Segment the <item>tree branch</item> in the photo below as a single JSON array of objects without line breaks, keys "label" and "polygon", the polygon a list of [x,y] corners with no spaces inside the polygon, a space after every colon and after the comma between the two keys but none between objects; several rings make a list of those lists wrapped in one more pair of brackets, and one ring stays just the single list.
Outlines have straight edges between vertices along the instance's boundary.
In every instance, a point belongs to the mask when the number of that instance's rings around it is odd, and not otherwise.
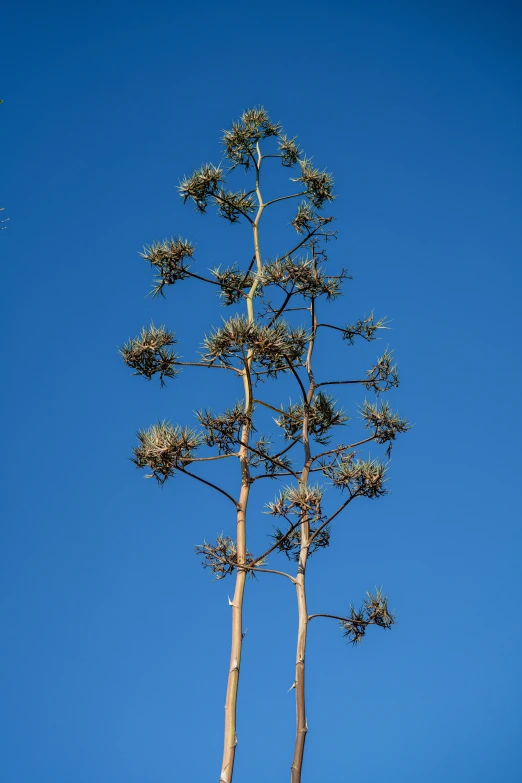
[{"label": "tree branch", "polygon": [[[321,613],[316,613],[308,616],[308,621],[317,617],[321,617],[333,619],[338,620],[342,622],[353,622],[352,618],[348,618],[329,614]],[[357,625],[366,625],[377,624],[373,621],[369,621],[361,620],[357,619],[356,621]]]},{"label": "tree branch", "polygon": [[237,501],[230,495],[225,491],[216,485],[188,471],[184,468],[178,467],[177,470],[201,482],[217,491],[229,499],[233,503],[236,510],[240,510],[240,507]]},{"label": "tree branch", "polygon": [[302,191],[304,192],[301,192],[285,196],[279,197],[268,202],[266,202],[265,207],[266,207],[275,203],[289,199],[295,198],[301,196],[306,195],[306,191]]},{"label": "tree branch", "polygon": [[343,511],[347,506],[358,495],[351,495],[335,512],[316,529],[310,538],[308,543],[311,544],[315,537]]}]

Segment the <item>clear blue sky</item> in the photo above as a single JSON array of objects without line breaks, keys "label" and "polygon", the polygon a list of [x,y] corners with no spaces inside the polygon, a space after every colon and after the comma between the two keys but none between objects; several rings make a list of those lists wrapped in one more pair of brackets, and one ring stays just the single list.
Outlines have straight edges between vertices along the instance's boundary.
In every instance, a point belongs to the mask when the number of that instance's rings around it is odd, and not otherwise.
[{"label": "clear blue sky", "polygon": [[[246,232],[239,226],[211,234],[218,220],[198,217],[176,197],[177,179],[204,161],[219,158],[219,132],[248,105],[261,103],[336,177],[338,236],[331,262],[348,266],[355,278],[337,311],[344,322],[374,309],[394,320],[389,343],[395,348],[403,382],[392,402],[417,425],[394,450],[389,495],[339,524],[334,547],[310,565],[310,601],[313,611],[341,611],[375,585],[383,583],[400,622],[390,634],[373,633],[358,650],[346,646],[334,625],[312,626],[309,656],[309,732],[305,780],[369,783],[514,783],[522,780],[521,683],[520,345],[522,138],[522,14],[516,2],[231,3],[47,3],[7,2],[2,11],[0,204],[12,220],[0,237],[2,272],[3,508],[0,591],[2,607],[2,714],[0,776],[5,783],[145,783],[218,780],[228,649],[228,583],[213,583],[193,555],[193,545],[228,527],[228,510],[209,493],[178,478],[161,490],[143,479],[128,460],[136,429],[163,417],[185,423],[214,389],[199,389],[188,372],[164,390],[129,375],[115,348],[152,318],[179,332],[187,358],[222,312],[209,302],[197,311],[194,286],[170,290],[165,303],[146,299],[151,273],[136,253],[145,243],[178,232],[196,241],[202,267],[242,258]],[[268,577],[248,586],[236,781],[252,783],[288,779],[294,716],[292,685],[296,612],[291,586]],[[263,542],[267,518],[256,512],[258,541]]]}]

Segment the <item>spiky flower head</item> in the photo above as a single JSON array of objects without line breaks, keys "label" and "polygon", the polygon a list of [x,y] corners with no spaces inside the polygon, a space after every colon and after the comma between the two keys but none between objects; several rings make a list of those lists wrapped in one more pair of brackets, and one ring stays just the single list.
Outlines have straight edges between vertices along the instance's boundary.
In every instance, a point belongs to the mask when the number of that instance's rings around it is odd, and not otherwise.
[{"label": "spiky flower head", "polygon": [[[330,431],[333,427],[345,424],[349,419],[342,408],[337,410],[334,398],[320,391],[313,398],[308,408],[308,434],[321,444],[327,444],[330,438]],[[282,409],[281,416],[274,422],[284,430],[285,438],[291,440],[302,436],[305,408],[304,402],[294,404],[290,403],[287,409]]]},{"label": "spiky flower head", "polygon": [[[195,548],[196,553],[202,557],[202,566],[211,570],[215,576],[216,580],[220,580],[233,573],[239,566],[239,561],[236,542],[229,537],[221,534],[217,538],[215,544],[211,544],[206,541],[201,545],[197,545]],[[253,559],[251,554],[247,552],[245,561],[247,565],[252,563]],[[255,575],[253,570],[250,570],[251,576]]]},{"label": "spiky flower head", "polygon": [[[285,554],[289,560],[297,561],[299,560],[302,537],[302,531],[300,526],[289,526],[286,531],[275,526],[270,536],[277,547],[278,551]],[[309,528],[309,538],[311,538],[311,542],[308,547],[308,555],[309,557],[319,550],[329,546],[331,533],[329,525],[322,528],[316,533],[317,525],[311,524]]]},{"label": "spiky flower head", "polygon": [[371,499],[380,497],[387,493],[385,486],[386,465],[377,459],[369,460],[356,459],[353,453],[346,455],[341,455],[333,465],[324,466],[323,472],[332,482],[334,486],[342,490],[347,490],[351,497],[366,497]]},{"label": "spiky flower head", "polygon": [[224,180],[223,170],[218,166],[217,167],[212,164],[203,164],[200,168],[195,170],[192,175],[183,179],[178,187],[179,193],[185,204],[187,200],[192,200],[196,206],[196,210],[202,213],[206,211],[209,200],[217,191]]},{"label": "spiky flower head", "polygon": [[386,349],[383,354],[377,360],[374,366],[366,372],[368,380],[365,383],[366,389],[375,391],[378,394],[399,386],[399,378],[397,365],[393,363],[393,352]]},{"label": "spiky flower head", "polygon": [[197,411],[196,417],[203,428],[202,441],[209,447],[218,447],[219,454],[231,454],[237,450],[241,439],[241,430],[246,426],[251,427],[251,418],[244,411],[244,405],[238,401],[233,407],[221,414],[214,414],[211,409]]},{"label": "spiky flower head", "polygon": [[377,339],[375,335],[376,332],[383,329],[390,329],[387,325],[388,321],[385,317],[375,321],[373,310],[369,316],[363,319],[359,319],[355,324],[351,324],[346,326],[343,333],[342,338],[353,345],[356,337],[361,337],[367,341],[371,341]]},{"label": "spiky flower head", "polygon": [[334,217],[325,217],[321,216],[309,201],[304,200],[298,204],[297,213],[292,222],[292,226],[298,234],[309,233],[331,222]]},{"label": "spiky flower head", "polygon": [[227,306],[234,304],[241,300],[246,295],[244,291],[251,288],[255,279],[251,271],[243,272],[235,264],[222,270],[220,266],[210,270],[212,275],[219,284],[221,289],[220,294],[224,305]]},{"label": "spiky flower head", "polygon": [[159,484],[163,484],[178,469],[182,469],[188,466],[195,457],[195,452],[201,441],[200,435],[190,428],[183,428],[177,425],[173,427],[169,422],[163,421],[152,426],[147,430],[138,431],[137,436],[139,445],[133,449],[134,455],[132,460],[138,468],[149,467],[153,472],[146,478],[156,478]]},{"label": "spiky flower head", "polygon": [[285,258],[267,262],[258,276],[261,287],[275,285],[285,292],[292,291],[301,295],[307,300],[324,296],[329,300],[337,298],[341,293],[341,282],[347,275],[343,269],[339,275],[331,277],[326,275],[322,267],[312,258],[293,259]]},{"label": "spiky flower head", "polygon": [[248,352],[252,351],[252,358],[258,369],[266,371],[270,377],[289,369],[289,364],[301,363],[310,337],[302,327],[293,328],[280,318],[273,326],[250,323],[246,317],[238,315],[224,321],[222,327],[214,330],[204,341],[204,361],[212,361],[219,360],[227,364],[235,357],[246,358]]},{"label": "spiky flower head", "polygon": [[375,439],[377,442],[382,444],[394,441],[397,435],[406,432],[411,428],[411,424],[405,419],[400,418],[399,414],[392,411],[390,404],[386,401],[381,401],[378,403],[372,403],[365,400],[360,410],[361,417],[364,421],[366,429],[373,430]]},{"label": "spiky flower head", "polygon": [[299,160],[301,171],[300,177],[291,179],[293,182],[302,183],[304,187],[304,193],[314,208],[321,209],[325,202],[329,202],[334,200],[333,190],[334,182],[332,174],[320,170],[314,167],[310,158],[305,157]]},{"label": "spiky flower head", "polygon": [[140,334],[136,338],[128,340],[119,350],[126,365],[135,371],[134,375],[140,375],[149,380],[159,372],[161,386],[165,385],[165,378],[174,378],[179,372],[174,368],[178,357],[174,351],[169,348],[178,342],[174,339],[174,333],[166,330],[164,326],[156,327],[152,323],[147,327],[143,327]]},{"label": "spiky flower head", "polygon": [[369,591],[362,607],[356,611],[352,603],[350,607],[350,613],[348,617],[340,623],[343,634],[351,644],[356,645],[360,643],[366,634],[369,625],[375,625],[388,631],[395,622],[395,617],[393,613],[388,610],[388,599],[383,594],[380,587],[373,596]]},{"label": "spiky flower head", "polygon": [[273,516],[281,516],[285,517],[291,514],[301,519],[306,517],[309,522],[319,521],[323,517],[321,504],[324,493],[323,488],[318,484],[312,485],[304,484],[300,484],[295,486],[291,485],[283,488],[275,500],[266,504],[269,514]]},{"label": "spiky flower head", "polygon": [[254,445],[249,447],[249,463],[251,467],[258,468],[262,468],[266,477],[271,478],[276,478],[282,474],[286,473],[292,468],[292,460],[288,457],[283,455],[278,456],[271,453],[271,441],[267,436],[261,435]]},{"label": "spiky flower head", "polygon": [[278,145],[282,160],[282,165],[286,167],[291,167],[298,163],[299,159],[301,153],[295,137],[288,139],[286,135],[281,134],[280,136]]},{"label": "spiky flower head", "polygon": [[232,223],[238,222],[241,216],[246,216],[255,211],[256,206],[256,202],[253,194],[244,190],[240,190],[235,192],[222,188],[218,188],[212,196],[218,208],[218,214]]},{"label": "spiky flower head", "polygon": [[163,288],[189,276],[189,268],[187,264],[187,259],[192,259],[194,252],[194,245],[181,237],[153,243],[149,246],[145,246],[144,251],[140,255],[151,264],[157,273],[152,291],[153,296],[163,295]]},{"label": "spiky flower head", "polygon": [[264,138],[279,136],[281,132],[281,127],[279,123],[272,123],[266,110],[262,107],[256,107],[245,110],[238,122],[233,122],[231,128],[223,132],[223,144],[225,148],[225,154],[232,164],[232,168],[241,165],[248,169],[253,163],[257,143]]}]

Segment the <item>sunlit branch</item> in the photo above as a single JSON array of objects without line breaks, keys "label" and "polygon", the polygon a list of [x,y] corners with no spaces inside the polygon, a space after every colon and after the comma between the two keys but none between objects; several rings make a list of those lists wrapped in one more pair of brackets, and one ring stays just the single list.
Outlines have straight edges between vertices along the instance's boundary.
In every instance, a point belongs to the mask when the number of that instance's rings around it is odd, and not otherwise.
[{"label": "sunlit branch", "polygon": [[285,196],[279,197],[270,201],[266,202],[265,207],[276,203],[282,201],[289,199],[296,198],[301,196],[306,195],[306,191],[301,192]]},{"label": "sunlit branch", "polygon": [[203,367],[209,369],[217,369],[230,370],[235,372],[240,375],[242,374],[242,371],[231,365],[224,365],[220,364],[218,365],[210,363],[190,362],[184,362],[176,361],[172,363],[178,366],[182,366]]}]

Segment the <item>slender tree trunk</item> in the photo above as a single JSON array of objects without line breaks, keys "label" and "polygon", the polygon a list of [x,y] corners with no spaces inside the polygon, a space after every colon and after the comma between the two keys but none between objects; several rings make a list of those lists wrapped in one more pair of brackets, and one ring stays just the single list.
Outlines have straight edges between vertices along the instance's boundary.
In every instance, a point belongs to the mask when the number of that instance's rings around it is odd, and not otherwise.
[{"label": "slender tree trunk", "polygon": [[[236,711],[243,637],[242,624],[242,618],[244,591],[246,578],[246,571],[238,570],[236,576],[236,584],[231,607],[232,613],[232,632],[231,653],[225,707],[225,729],[223,759],[220,779],[220,783],[228,783],[232,781],[236,747],[237,743],[236,722]],[[249,484],[243,484],[239,502],[240,508],[237,515],[237,541],[238,555],[246,550],[245,533],[246,508],[249,494]]]},{"label": "slender tree trunk", "polygon": [[[243,427],[241,436],[242,444],[239,453],[241,468],[242,484],[238,507],[236,540],[238,565],[234,595],[231,607],[232,613],[232,632],[231,651],[225,707],[225,728],[223,758],[219,783],[232,783],[236,747],[237,743],[236,718],[240,668],[243,637],[242,620],[244,592],[247,572],[240,567],[246,560],[247,551],[246,542],[246,514],[251,482],[250,476],[248,443],[251,429],[251,419],[253,410],[251,374],[253,354],[251,349],[245,358],[243,376],[245,405],[243,410],[248,419]],[[257,272],[262,271],[262,261],[259,243],[259,223],[264,207],[259,187],[259,170],[262,157],[258,146],[258,160],[256,166],[256,191],[259,205],[257,215],[253,225],[253,237]],[[256,279],[246,298],[248,323],[255,323],[255,315],[253,301],[258,284]]]},{"label": "slender tree trunk", "polygon": [[[298,613],[298,625],[295,682],[296,704],[296,733],[293,758],[291,768],[291,783],[300,783],[303,763],[305,744],[308,728],[306,716],[305,667],[308,620],[308,614],[306,596],[306,569],[309,552],[310,524],[307,514],[303,519],[301,527],[301,542],[296,580],[296,589]],[[304,450],[304,463],[300,478],[300,485],[307,486],[311,464],[311,452],[309,440],[309,407],[313,400],[315,389],[315,383],[312,368],[312,360],[317,324],[315,312],[315,302],[312,298],[311,307],[312,335],[309,345],[306,366],[309,382],[309,386],[305,402],[302,433]]]},{"label": "slender tree trunk", "polygon": [[299,572],[296,578],[296,589],[298,609],[298,629],[295,680],[296,702],[296,734],[293,759],[291,769],[291,783],[300,783],[306,737],[308,729],[306,717],[305,690],[305,660],[308,618],[305,585],[305,575],[307,555],[307,538],[306,540],[306,548],[302,545],[299,562]]}]

